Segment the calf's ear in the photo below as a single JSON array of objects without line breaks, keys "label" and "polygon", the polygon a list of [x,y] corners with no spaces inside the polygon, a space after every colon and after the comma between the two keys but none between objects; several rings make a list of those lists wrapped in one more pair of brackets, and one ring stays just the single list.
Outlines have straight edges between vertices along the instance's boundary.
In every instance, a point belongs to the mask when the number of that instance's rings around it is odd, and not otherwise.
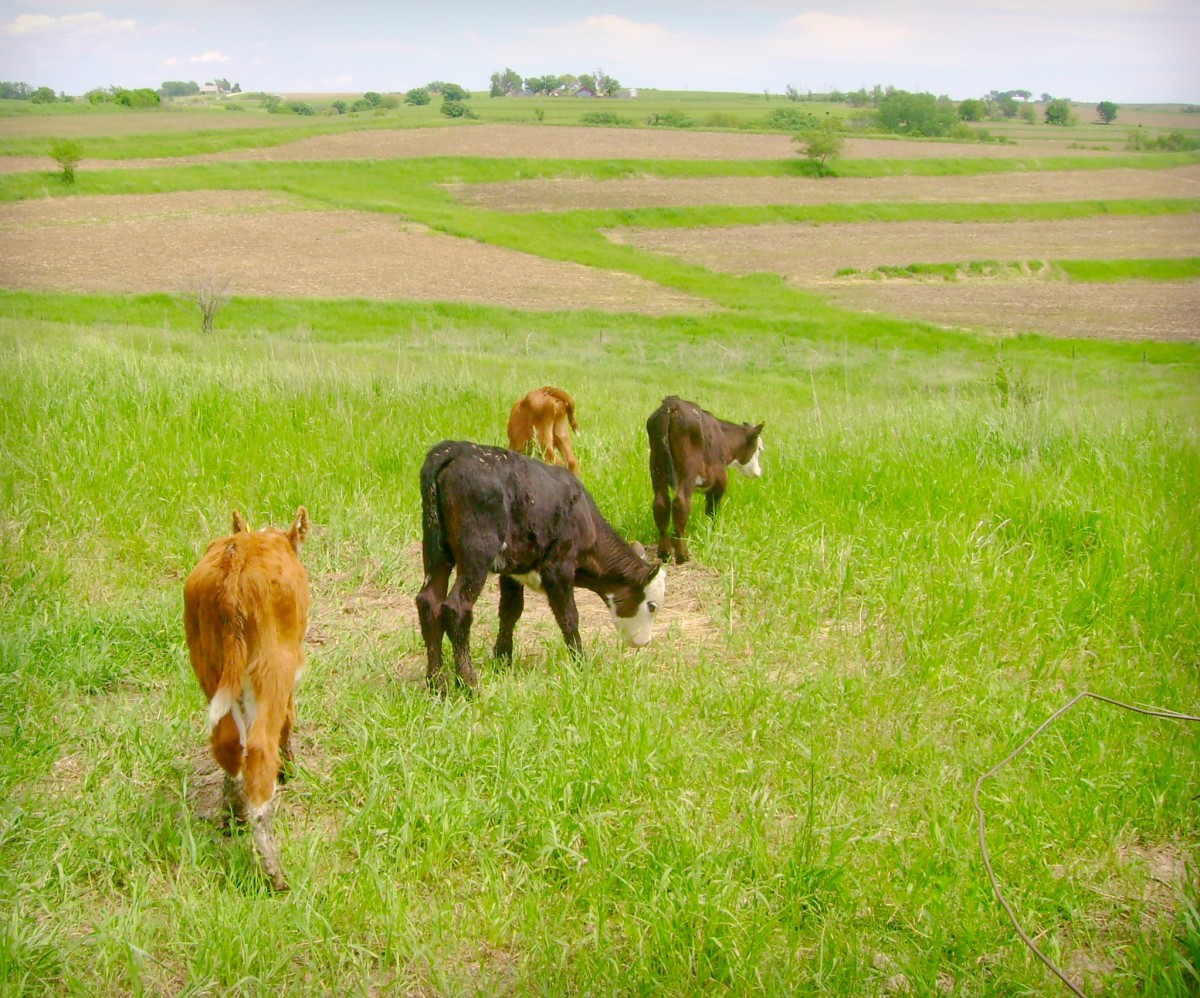
[{"label": "calf's ear", "polygon": [[294,521],[289,531],[288,537],[293,548],[298,551],[302,543],[306,540],[309,528],[309,520],[307,511],[304,506],[299,506]]},{"label": "calf's ear", "polygon": [[647,560],[645,550],[642,544],[636,540],[631,542],[630,541],[630,546],[636,555],[644,561]]},{"label": "calf's ear", "polygon": [[234,509],[232,515],[232,533],[249,532],[249,526],[238,510]]}]

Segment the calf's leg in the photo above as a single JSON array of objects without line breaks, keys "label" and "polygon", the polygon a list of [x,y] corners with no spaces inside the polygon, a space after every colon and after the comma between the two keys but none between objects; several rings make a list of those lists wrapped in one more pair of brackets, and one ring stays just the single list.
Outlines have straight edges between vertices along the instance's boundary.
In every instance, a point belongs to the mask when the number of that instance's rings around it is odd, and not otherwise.
[{"label": "calf's leg", "polygon": [[442,625],[450,638],[454,654],[456,672],[460,681],[471,689],[477,688],[478,678],[471,660],[469,640],[473,614],[473,607],[481,592],[486,581],[489,559],[480,566],[459,563],[455,583],[441,610]]},{"label": "calf's leg", "polygon": [[573,453],[570,440],[570,434],[566,418],[562,417],[556,423],[554,429],[554,439],[555,445],[570,471],[579,478],[580,472],[579,464]]},{"label": "calf's leg", "polygon": [[566,644],[571,653],[578,656],[582,655],[583,649],[579,629],[579,616],[574,596],[573,577],[548,576],[543,572],[542,581],[544,590],[553,613],[563,635]]},{"label": "calf's leg", "polygon": [[441,613],[446,596],[451,569],[450,565],[441,565],[427,574],[425,585],[415,599],[422,634],[427,652],[427,664],[426,677],[429,688],[445,692],[447,684],[442,674],[442,641],[444,629]]},{"label": "calf's leg", "polygon": [[515,626],[523,611],[524,597],[524,586],[518,581],[502,574],[499,578],[500,597],[499,612],[499,630],[492,656],[511,664],[513,652],[513,634]]},{"label": "calf's leg", "polygon": [[687,526],[691,509],[691,488],[685,483],[681,482],[672,505],[673,522],[674,532],[673,545],[676,563],[682,564],[689,560],[689,555],[686,538]]}]

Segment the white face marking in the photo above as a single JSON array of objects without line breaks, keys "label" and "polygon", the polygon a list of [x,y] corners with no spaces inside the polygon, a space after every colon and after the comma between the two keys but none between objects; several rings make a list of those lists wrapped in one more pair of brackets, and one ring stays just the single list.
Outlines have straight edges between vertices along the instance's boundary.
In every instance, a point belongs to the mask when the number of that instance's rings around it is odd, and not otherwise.
[{"label": "white face marking", "polygon": [[537,571],[532,571],[527,573],[515,574],[511,576],[527,588],[539,593],[545,593],[540,575]]},{"label": "white face marking", "polygon": [[762,476],[762,470],[760,461],[760,457],[763,451],[763,440],[761,436],[758,439],[756,448],[752,456],[749,461],[743,464],[735,460],[730,464],[744,475],[750,478],[756,478]]},{"label": "white face marking", "polygon": [[650,643],[653,632],[654,619],[664,600],[666,587],[665,580],[666,572],[665,567],[661,567],[644,591],[644,598],[636,613],[632,617],[626,618],[619,616],[611,598],[605,600],[611,619],[618,630],[629,643],[639,648]]}]

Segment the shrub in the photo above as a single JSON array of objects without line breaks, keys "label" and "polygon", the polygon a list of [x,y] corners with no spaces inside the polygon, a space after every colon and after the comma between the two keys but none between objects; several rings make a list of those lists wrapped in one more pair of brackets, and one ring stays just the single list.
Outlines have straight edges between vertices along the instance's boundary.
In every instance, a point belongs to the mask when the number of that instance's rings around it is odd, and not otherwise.
[{"label": "shrub", "polygon": [[793,140],[800,145],[802,154],[810,161],[816,164],[820,175],[825,175],[827,171],[826,163],[840,156],[844,147],[844,139],[835,120],[827,119],[818,126],[796,135]]},{"label": "shrub", "polygon": [[616,112],[607,111],[592,111],[582,115],[580,119],[582,124],[596,126],[617,126],[632,125],[632,120],[620,117]]},{"label": "shrub", "polygon": [[417,87],[407,91],[404,98],[404,103],[411,106],[424,106],[430,104],[432,99],[429,90],[423,87]]},{"label": "shrub", "polygon": [[664,112],[655,112],[648,116],[646,123],[651,126],[658,127],[689,128],[694,126],[693,120],[686,113],[676,109],[672,109]]},{"label": "shrub", "polygon": [[898,89],[885,97],[880,105],[878,113],[881,126],[887,131],[916,136],[934,137],[947,135],[957,120],[957,112],[952,102],[947,99],[939,99],[928,93],[912,93]]},{"label": "shrub", "polygon": [[55,140],[50,147],[50,155],[59,165],[62,171],[61,178],[64,184],[73,184],[75,180],[75,167],[82,158],[82,146],[77,140]]},{"label": "shrub", "polygon": [[441,106],[441,115],[451,118],[475,118],[479,117],[463,102],[458,100],[446,100],[444,99]]},{"label": "shrub", "polygon": [[1055,98],[1048,103],[1044,111],[1045,122],[1052,125],[1065,126],[1075,124],[1075,117],[1072,112],[1069,98]]},{"label": "shrub", "polygon": [[764,123],[766,127],[775,130],[798,132],[804,132],[820,126],[820,122],[814,115],[792,107],[780,107],[771,111],[766,117]]}]

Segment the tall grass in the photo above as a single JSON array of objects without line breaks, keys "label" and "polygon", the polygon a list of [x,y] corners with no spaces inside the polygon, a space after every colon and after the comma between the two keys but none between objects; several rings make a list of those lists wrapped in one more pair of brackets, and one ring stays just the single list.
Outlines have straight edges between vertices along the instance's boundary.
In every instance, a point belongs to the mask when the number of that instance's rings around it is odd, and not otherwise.
[{"label": "tall grass", "polygon": [[[1185,710],[1196,704],[1199,461],[1195,362],[1147,365],[1096,348],[1073,359],[1038,343],[875,350],[870,324],[812,338],[770,326],[584,320],[585,337],[564,318],[427,310],[417,314],[308,303],[302,322],[245,303],[215,338],[135,310],[120,327],[86,315],[86,299],[41,300],[75,316],[33,318],[38,296],[6,296],[0,313],[0,848],[0,978],[8,992],[319,991],[606,993],[1040,993],[1049,987],[994,905],[976,853],[969,800],[972,780],[1078,688]],[[607,632],[585,632],[586,659],[572,663],[554,632],[523,621],[511,670],[485,668],[480,698],[436,701],[421,686],[421,643],[407,608],[419,582],[417,469],[427,445],[445,436],[499,442],[510,401],[545,380],[567,385],[580,402],[582,475],[602,509],[624,534],[653,541],[642,420],[668,391],[688,395],[728,418],[766,420],[766,476],[734,482],[717,522],[694,521],[692,570],[668,569],[668,595],[700,594],[699,619],[633,654]],[[1075,712],[991,787],[987,804],[997,867],[1042,945],[1067,967],[1097,966],[1115,993],[1185,994],[1195,987],[1196,924],[1177,888],[1154,887],[1148,860],[1165,851],[1195,858],[1199,753],[1194,732],[1116,712]],[[196,815],[191,799],[203,750],[201,697],[187,665],[179,619],[181,580],[236,504],[257,524],[284,521],[303,502],[318,525],[305,554],[317,596],[309,669],[299,695],[299,772],[281,792],[278,824],[293,893],[269,897],[243,837],[226,838]],[[481,602],[476,654],[491,648],[495,610]]]}]

